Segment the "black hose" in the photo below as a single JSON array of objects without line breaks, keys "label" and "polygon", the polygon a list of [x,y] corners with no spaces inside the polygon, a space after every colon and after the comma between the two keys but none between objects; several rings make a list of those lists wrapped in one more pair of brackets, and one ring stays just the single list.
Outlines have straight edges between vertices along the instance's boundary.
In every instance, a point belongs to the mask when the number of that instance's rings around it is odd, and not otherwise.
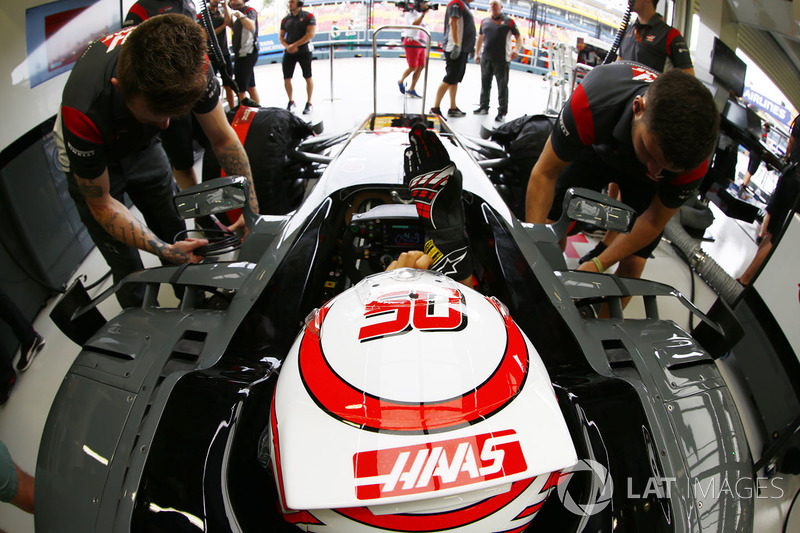
[{"label": "black hose", "polygon": [[787,509],[786,517],[784,521],[782,529],[782,533],[786,533],[788,525],[789,519],[790,519],[792,510],[797,500],[800,495],[800,489],[793,498],[790,505],[788,511]]},{"label": "black hose", "polygon": [[618,30],[611,48],[608,52],[602,64],[608,64],[616,60],[617,52],[621,43],[621,41],[625,34],[630,20],[632,10],[636,0],[629,0],[627,8],[622,20],[620,27]]},{"label": "black hose", "polygon": [[223,80],[224,84],[230,86],[235,93],[239,94],[239,89],[231,74],[228,70],[227,65],[218,42],[206,1],[207,0],[200,0],[201,6],[201,20],[208,36],[208,41],[210,45],[210,51],[212,55],[211,60],[214,64]]}]

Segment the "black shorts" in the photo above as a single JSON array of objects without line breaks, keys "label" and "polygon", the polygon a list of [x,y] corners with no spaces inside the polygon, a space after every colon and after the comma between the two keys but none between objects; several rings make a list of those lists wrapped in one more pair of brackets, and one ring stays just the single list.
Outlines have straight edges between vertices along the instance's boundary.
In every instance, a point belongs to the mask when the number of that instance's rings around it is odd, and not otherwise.
[{"label": "black shorts", "polygon": [[[610,182],[616,182],[620,187],[621,201],[628,205],[640,216],[649,206],[656,192],[655,182],[640,180],[623,175],[605,163],[590,149],[586,149],[579,158],[563,170],[559,176],[556,186],[554,200],[548,218],[552,220],[559,220],[563,207],[563,200],[567,190],[572,187],[578,187],[585,188],[599,192]],[[647,259],[659,244],[661,237],[661,233],[652,242],[637,251],[633,255]]]},{"label": "black shorts", "polygon": [[468,60],[468,53],[463,50],[457,59],[450,59],[450,52],[445,52],[446,68],[446,73],[443,79],[443,82],[450,85],[454,85],[460,83],[463,79],[465,73]]},{"label": "black shorts", "polygon": [[301,67],[303,78],[307,79],[312,77],[312,71],[311,66],[312,58],[312,54],[310,50],[301,51],[294,54],[284,53],[282,65],[284,79],[292,79],[295,68],[295,66],[299,63]]},{"label": "black shorts", "polygon": [[778,237],[786,221],[786,219],[794,208],[800,194],[800,176],[797,166],[781,175],[768,203],[766,210],[770,215],[770,219],[766,230],[774,237]]},{"label": "black shorts", "polygon": [[244,92],[249,88],[256,86],[254,74],[254,68],[258,58],[258,52],[256,51],[243,57],[237,57],[235,63],[235,80],[240,92]]}]

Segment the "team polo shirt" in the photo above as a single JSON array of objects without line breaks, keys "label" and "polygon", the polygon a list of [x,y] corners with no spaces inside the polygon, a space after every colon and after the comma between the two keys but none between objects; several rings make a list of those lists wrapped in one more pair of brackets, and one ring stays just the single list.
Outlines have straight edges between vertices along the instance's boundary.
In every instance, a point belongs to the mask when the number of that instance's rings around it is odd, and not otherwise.
[{"label": "team polo shirt", "polygon": [[481,60],[485,61],[508,62],[511,58],[511,53],[513,49],[512,40],[512,35],[519,39],[520,35],[518,28],[513,19],[502,13],[498,18],[490,17],[483,19],[479,33],[484,36],[483,47],[481,53]]},{"label": "team polo shirt", "polygon": [[123,27],[136,25],[153,16],[172,13],[183,14],[193,19],[196,17],[196,11],[194,5],[188,0],[139,0],[130,9],[123,23]]},{"label": "team polo shirt", "polygon": [[[131,26],[106,36],[90,44],[73,68],[63,92],[60,114],[64,146],[70,170],[86,180],[99,177],[108,166],[121,158],[154,144],[161,130],[155,126],[144,125],[136,120],[128,109],[121,94],[111,83],[111,78],[116,76],[119,53],[125,39],[136,26]],[[204,114],[212,111],[218,103],[220,92],[219,85],[211,70],[207,69],[208,86],[204,95],[193,108],[194,113]]]},{"label": "team polo shirt", "polygon": [[[625,61],[597,67],[592,70],[576,88],[562,109],[551,135],[551,142],[556,155],[563,161],[573,161],[590,150],[605,163],[623,175],[638,180],[651,180],[647,175],[647,167],[636,158],[632,138],[633,102],[635,97],[645,93],[650,83],[658,76],[657,72],[642,65]],[[696,169],[678,174],[664,170],[657,186],[658,196],[667,208],[677,208],[694,193],[706,172],[707,165],[707,160]]]},{"label": "team polo shirt", "polygon": [[[290,13],[282,19],[280,29],[285,32],[284,40],[290,44],[296,42],[306,35],[309,26],[315,26],[317,23],[315,16],[301,9],[296,15]],[[309,52],[309,47],[308,42],[298,47],[298,52]]]},{"label": "team polo shirt", "polygon": [[258,12],[254,7],[247,6],[242,14],[247,18],[254,22],[254,31],[250,31],[244,28],[243,23],[238,19],[234,20],[232,31],[232,44],[235,57],[243,57],[258,51],[258,35],[259,31],[258,26]]},{"label": "team polo shirt", "polygon": [[633,61],[643,64],[660,72],[665,70],[667,59],[671,60],[673,67],[681,69],[693,68],[693,64],[686,41],[678,30],[666,24],[659,15],[655,14],[650,20],[645,23],[638,21],[633,25],[629,26],[620,45],[619,57],[625,60]]},{"label": "team polo shirt", "polygon": [[454,45],[452,37],[450,34],[450,18],[454,17],[459,19],[459,24],[462,30],[461,34],[462,41],[458,43],[462,50],[466,54],[470,53],[475,48],[476,34],[473,15],[468,4],[459,0],[451,0],[445,13],[444,28],[443,50],[448,51],[452,51]]}]

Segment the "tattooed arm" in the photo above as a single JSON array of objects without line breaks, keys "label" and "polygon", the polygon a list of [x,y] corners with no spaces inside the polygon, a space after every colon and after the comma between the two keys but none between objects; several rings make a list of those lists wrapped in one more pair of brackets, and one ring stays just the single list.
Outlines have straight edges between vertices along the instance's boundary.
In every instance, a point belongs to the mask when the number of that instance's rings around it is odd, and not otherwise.
[{"label": "tattooed arm", "polygon": [[196,114],[197,119],[211,143],[212,147],[221,167],[228,176],[242,175],[247,178],[250,188],[250,205],[255,213],[259,212],[251,170],[248,157],[232,126],[228,123],[220,100],[211,112],[203,114]]},{"label": "tattooed arm", "polygon": [[106,231],[117,239],[128,245],[154,254],[168,261],[175,263],[198,263],[203,258],[192,253],[197,248],[208,243],[205,239],[189,239],[172,244],[166,243],[160,239],[144,224],[131,213],[126,206],[110,195],[110,181],[107,168],[100,176],[92,180],[84,179],[74,175],[76,182],[93,216]]}]

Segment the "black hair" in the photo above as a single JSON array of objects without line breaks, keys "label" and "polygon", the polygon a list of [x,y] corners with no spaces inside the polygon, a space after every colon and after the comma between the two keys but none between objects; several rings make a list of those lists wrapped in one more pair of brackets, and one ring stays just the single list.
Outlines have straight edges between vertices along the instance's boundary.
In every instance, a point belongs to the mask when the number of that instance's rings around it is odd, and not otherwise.
[{"label": "black hair", "polygon": [[648,130],[654,133],[666,159],[681,170],[690,170],[697,167],[712,154],[717,144],[719,135],[719,113],[710,91],[696,77],[677,69],[672,69],[657,77],[645,93],[646,101],[644,123]]}]

